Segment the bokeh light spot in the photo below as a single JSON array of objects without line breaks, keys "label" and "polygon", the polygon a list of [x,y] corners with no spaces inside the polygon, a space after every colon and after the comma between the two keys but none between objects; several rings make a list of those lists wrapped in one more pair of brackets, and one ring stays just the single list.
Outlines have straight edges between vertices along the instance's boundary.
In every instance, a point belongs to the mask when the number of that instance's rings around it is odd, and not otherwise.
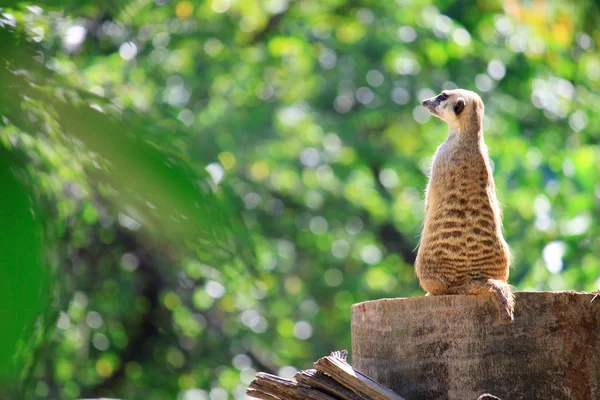
[{"label": "bokeh light spot", "polygon": [[467,46],[471,44],[471,36],[468,31],[462,28],[458,28],[456,29],[455,29],[452,35],[453,40],[460,46],[466,47]]},{"label": "bokeh light spot", "polygon": [[317,235],[320,235],[326,232],[328,228],[328,223],[326,219],[321,216],[315,216],[310,220],[309,227],[311,231],[312,232]]},{"label": "bokeh light spot", "polygon": [[285,366],[281,368],[280,368],[278,372],[278,375],[285,378],[289,379],[293,378],[293,377],[298,371],[295,367],[291,366]]},{"label": "bokeh light spot", "polygon": [[429,111],[422,106],[419,105],[413,109],[413,113],[412,114],[415,121],[420,124],[424,124],[426,122],[430,119],[430,115]]},{"label": "bokeh light spot", "polygon": [[331,268],[326,271],[324,275],[324,279],[326,284],[331,287],[335,287],[339,286],[342,282],[343,280],[343,276],[342,272],[338,269],[334,268]]},{"label": "bokeh light spot", "polygon": [[363,247],[360,252],[361,259],[368,264],[376,264],[381,261],[382,256],[382,252],[376,245],[370,244]]},{"label": "bokeh light spot", "polygon": [[257,161],[252,165],[251,169],[251,173],[252,175],[255,179],[260,181],[266,179],[270,172],[270,169],[267,163],[263,161]]},{"label": "bokeh light spot", "polygon": [[483,92],[486,92],[491,90],[494,84],[492,80],[488,75],[484,74],[478,74],[475,78],[475,84],[478,89]]},{"label": "bokeh light spot", "polygon": [[68,28],[65,33],[63,39],[63,46],[68,52],[74,51],[79,48],[85,39],[87,33],[87,29],[80,25],[75,25]]},{"label": "bokeh light spot", "polygon": [[221,163],[226,170],[230,170],[234,167],[236,163],[236,159],[234,155],[230,152],[223,152],[219,154],[218,158]]},{"label": "bokeh light spot", "polygon": [[417,33],[413,27],[409,26],[402,26],[397,30],[396,35],[399,40],[405,43],[410,43],[416,40],[417,36]]},{"label": "bokeh light spot", "polygon": [[108,359],[102,358],[96,362],[96,371],[101,377],[106,378],[110,377],[114,371],[111,363]]},{"label": "bokeh light spot", "polygon": [[135,254],[131,253],[126,253],[121,257],[120,264],[121,268],[126,271],[128,272],[132,272],[136,270],[139,266],[139,262],[140,263],[138,258]]},{"label": "bokeh light spot", "polygon": [[95,348],[100,351],[105,351],[109,349],[110,344],[108,339],[104,334],[100,333],[95,333],[92,338],[92,343]]},{"label": "bokeh light spot", "polygon": [[192,16],[194,8],[192,3],[188,1],[182,1],[178,3],[177,4],[175,8],[175,13],[178,19],[186,19]]},{"label": "bokeh light spot", "polygon": [[[194,377],[189,374],[184,374],[179,377],[178,382],[180,388],[186,390],[184,389],[189,389],[183,393],[187,393],[195,389],[194,388],[197,384],[197,383]],[[186,399],[185,395],[181,395],[182,399]]]},{"label": "bokeh light spot", "polygon": [[487,70],[489,75],[494,79],[498,81],[499,80],[500,80],[505,77],[506,69],[504,64],[501,60],[494,59],[489,62]]},{"label": "bokeh light spot", "polygon": [[285,279],[284,284],[284,286],[287,292],[291,294],[297,294],[301,291],[303,286],[302,281],[300,278],[294,275],[295,276],[289,276]]},{"label": "bokeh light spot", "polygon": [[313,333],[313,329],[311,324],[305,321],[298,321],[294,326],[294,336],[299,339],[301,340],[305,340],[309,339],[312,335]]},{"label": "bokeh light spot", "polygon": [[183,366],[185,362],[185,358],[182,352],[179,350],[175,348],[172,347],[167,350],[166,359],[167,362],[174,367],[179,368]]},{"label": "bokeh light spot", "polygon": [[211,297],[216,299],[217,298],[221,298],[225,293],[225,287],[221,284],[215,281],[210,280],[206,283],[205,287],[206,293]]},{"label": "bokeh light spot", "polygon": [[387,168],[385,168],[380,171],[379,175],[379,179],[382,185],[389,189],[394,187],[398,185],[399,181],[399,179],[395,171],[391,169]]},{"label": "bokeh light spot", "polygon": [[542,252],[542,256],[545,263],[546,267],[550,272],[554,274],[560,272],[563,267],[563,257],[566,251],[566,244],[562,241],[552,241],[545,246]]},{"label": "bokeh light spot", "polygon": [[376,70],[371,70],[367,73],[366,77],[367,83],[373,87],[379,87],[384,81],[384,76],[380,71]]},{"label": "bokeh light spot", "polygon": [[285,11],[288,7],[288,0],[265,0],[264,3],[265,8],[271,13],[274,14],[279,14]]},{"label": "bokeh light spot", "polygon": [[218,13],[223,13],[225,12],[229,9],[230,5],[230,0],[213,0],[212,3],[212,10]]},{"label": "bokeh light spot", "polygon": [[176,293],[170,292],[164,296],[164,303],[167,308],[172,311],[178,308],[181,304],[181,299]]},{"label": "bokeh light spot", "polygon": [[194,388],[192,388],[181,393],[181,400],[209,400],[209,396],[207,392],[203,390]]},{"label": "bokeh light spot", "polygon": [[121,57],[122,58],[127,61],[134,59],[136,57],[138,50],[136,45],[132,42],[126,42],[121,45],[119,49],[119,53]]},{"label": "bokeh light spot", "polygon": [[125,367],[125,371],[127,376],[134,380],[141,378],[143,374],[143,370],[140,364],[134,361],[131,361],[127,363]]},{"label": "bokeh light spot", "polygon": [[101,327],[103,323],[103,319],[101,315],[98,312],[94,311],[89,311],[86,316],[86,322],[90,328],[95,329],[97,329]]}]

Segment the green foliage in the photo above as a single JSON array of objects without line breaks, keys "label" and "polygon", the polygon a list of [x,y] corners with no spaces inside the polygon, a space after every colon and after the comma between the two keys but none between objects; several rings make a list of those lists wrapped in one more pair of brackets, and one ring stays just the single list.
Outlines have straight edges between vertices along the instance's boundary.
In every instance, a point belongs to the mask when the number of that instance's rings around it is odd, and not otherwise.
[{"label": "green foliage", "polygon": [[4,195],[0,196],[0,241],[2,245],[0,279],[3,283],[3,288],[0,292],[0,319],[4,322],[0,334],[0,361],[0,383],[5,385],[9,382],[25,379],[26,365],[31,363],[33,354],[30,349],[37,346],[47,327],[55,321],[52,317],[53,310],[48,307],[50,296],[51,271],[45,260],[43,217],[39,210],[35,195],[22,181],[26,176],[17,159],[3,149],[0,149],[0,192]]},{"label": "green foliage", "polygon": [[61,279],[58,326],[35,365],[25,388],[28,398],[64,398],[114,396],[125,398],[241,398],[256,369],[289,374],[287,366],[308,367],[310,361],[332,350],[349,347],[349,305],[372,298],[421,295],[412,267],[423,215],[423,191],[431,155],[445,138],[445,126],[429,117],[419,102],[444,88],[461,87],[478,91],[486,104],[485,130],[504,216],[506,236],[515,256],[510,281],[521,290],[597,290],[600,271],[598,236],[600,97],[599,9],[595,2],[460,2],[268,0],[156,1],[109,3],[81,1],[45,3],[33,8],[17,3],[4,10],[0,32],[0,104],[2,145],[25,157],[46,215]]}]

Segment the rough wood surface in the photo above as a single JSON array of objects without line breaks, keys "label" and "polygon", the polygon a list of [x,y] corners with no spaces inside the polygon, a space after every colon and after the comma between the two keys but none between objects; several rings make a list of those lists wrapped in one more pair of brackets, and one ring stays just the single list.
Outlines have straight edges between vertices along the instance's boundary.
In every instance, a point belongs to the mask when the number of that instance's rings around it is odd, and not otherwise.
[{"label": "rough wood surface", "polygon": [[323,357],[314,363],[316,369],[301,371],[295,375],[294,380],[287,379],[264,373],[258,373],[246,392],[251,397],[266,400],[308,399],[321,400],[404,400],[404,399],[351,367],[346,361],[347,351],[336,351],[329,356]]},{"label": "rough wood surface", "polygon": [[327,375],[320,372],[315,369],[311,369],[309,370],[300,371],[295,377],[297,381],[319,389],[338,398],[341,398],[349,400],[362,400],[362,398],[350,389],[345,387]]},{"label": "rough wood surface", "polygon": [[474,399],[486,392],[505,400],[532,399],[575,400],[600,399],[600,297],[594,299],[594,294],[570,292],[516,292],[515,322],[508,325],[501,324],[497,317],[497,312],[488,296],[463,295],[422,297],[402,299],[385,299],[357,304],[352,307],[352,361],[354,367],[407,399]]},{"label": "rough wood surface", "polygon": [[263,392],[259,389],[258,390],[256,389],[251,388],[247,389],[246,393],[249,397],[262,400],[280,400],[280,399],[276,397]]},{"label": "rough wood surface", "polygon": [[366,400],[405,400],[389,389],[367,376],[353,368],[347,362],[336,357],[323,357],[313,364],[319,372],[325,373],[344,386],[351,388],[353,391]]},{"label": "rough wood surface", "polygon": [[328,395],[301,383],[269,374],[260,372],[256,375],[256,379],[251,383],[247,394],[252,396],[252,393],[260,393],[268,395],[277,399],[294,399],[302,400],[306,399],[323,400],[336,400],[335,398]]}]

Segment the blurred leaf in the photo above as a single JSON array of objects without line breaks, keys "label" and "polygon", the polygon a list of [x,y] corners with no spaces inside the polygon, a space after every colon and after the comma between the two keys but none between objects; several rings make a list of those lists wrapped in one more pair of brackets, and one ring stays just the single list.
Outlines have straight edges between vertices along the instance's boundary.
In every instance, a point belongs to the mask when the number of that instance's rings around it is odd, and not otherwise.
[{"label": "blurred leaf", "polygon": [[40,336],[53,322],[48,319],[50,297],[52,278],[48,264],[45,258],[44,227],[44,217],[38,208],[35,197],[30,189],[19,175],[23,176],[22,169],[18,174],[17,159],[11,154],[0,146],[0,224],[0,280],[2,284],[0,291],[0,318],[2,325],[0,332],[0,394],[4,399],[7,394],[2,390],[17,390],[19,385],[32,361],[32,350],[39,345]]},{"label": "blurred leaf", "polygon": [[[98,157],[94,164],[98,170],[90,173],[90,177],[99,178],[108,184],[111,189],[108,199],[117,204],[122,214],[121,223],[128,228],[137,229],[142,224],[160,237],[174,244],[187,244],[195,250],[202,261],[216,265],[242,260],[248,268],[253,264],[253,252],[249,235],[236,216],[236,210],[226,189],[217,188],[206,171],[194,171],[179,157],[160,149],[146,140],[147,126],[134,116],[132,120],[118,119],[95,109],[80,100],[68,101],[68,97],[78,97],[82,93],[64,88],[63,94],[58,97],[50,84],[53,75],[48,71],[43,71],[46,81],[37,82],[30,69],[31,63],[19,63],[21,51],[16,42],[17,35],[11,35],[1,29],[5,47],[10,49],[6,69],[2,69],[3,80],[0,84],[0,104],[5,106],[5,117],[25,131],[34,133],[36,129],[31,129],[31,122],[24,118],[23,103],[36,102],[65,134],[72,136],[85,146],[90,153]],[[88,211],[83,218],[94,218]]]}]

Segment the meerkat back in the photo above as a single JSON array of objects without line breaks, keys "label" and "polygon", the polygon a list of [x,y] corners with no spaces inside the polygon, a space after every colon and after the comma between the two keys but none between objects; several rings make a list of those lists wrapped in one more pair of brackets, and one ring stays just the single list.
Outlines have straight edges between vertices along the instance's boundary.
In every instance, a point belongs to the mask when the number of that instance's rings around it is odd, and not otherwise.
[{"label": "meerkat back", "polygon": [[510,254],[508,246],[503,238],[500,208],[498,202],[488,154],[483,138],[482,121],[484,106],[478,95],[472,92],[459,89],[445,92],[422,103],[432,114],[448,123],[449,129],[448,138],[438,149],[434,157],[426,193],[425,219],[415,266],[421,286],[430,294],[471,294],[490,293],[501,312],[502,321],[513,321],[513,296],[507,281],[508,277]]}]

